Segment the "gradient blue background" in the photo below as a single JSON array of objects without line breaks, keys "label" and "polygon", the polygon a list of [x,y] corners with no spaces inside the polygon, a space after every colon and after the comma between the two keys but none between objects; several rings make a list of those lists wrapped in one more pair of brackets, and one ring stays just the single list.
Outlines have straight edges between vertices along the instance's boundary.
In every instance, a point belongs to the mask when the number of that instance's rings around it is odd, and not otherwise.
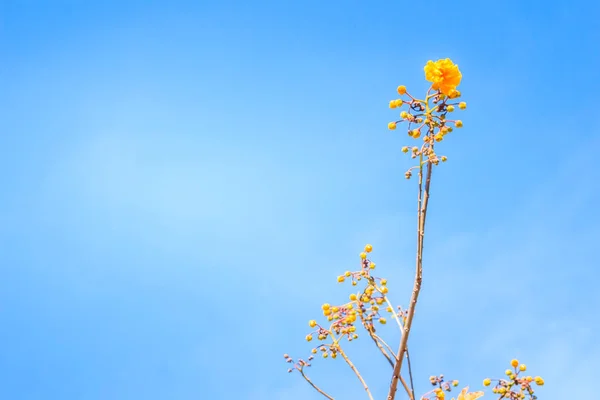
[{"label": "gradient blue background", "polygon": [[[462,93],[470,108],[461,116],[466,125],[442,144],[450,162],[435,170],[426,244],[424,288],[411,343],[418,393],[428,390],[428,376],[441,373],[479,389],[484,376],[500,376],[513,356],[547,379],[539,399],[579,398],[594,391],[600,348],[597,244],[600,239],[597,101],[600,64],[598,19],[600,7],[595,1],[428,1],[426,7],[401,1],[3,1],[0,9],[0,397],[13,400],[54,399],[320,399],[299,376],[287,375],[282,353],[305,357],[311,348],[303,339],[322,302],[342,302],[351,288],[337,285],[335,276],[356,266],[363,244],[372,243],[380,275],[388,277],[393,301],[406,305],[412,284],[415,232],[415,182],[402,178],[411,161],[399,152],[408,139],[404,131],[389,132],[385,125],[398,114],[386,106],[400,83],[417,93],[426,89],[422,68],[428,59],[451,57],[463,71]],[[315,363],[311,377],[339,399],[362,398],[361,388],[340,360]],[[390,371],[383,359],[358,342],[348,349],[380,400],[385,397]],[[381,330],[393,341],[396,333],[392,324]]]}]

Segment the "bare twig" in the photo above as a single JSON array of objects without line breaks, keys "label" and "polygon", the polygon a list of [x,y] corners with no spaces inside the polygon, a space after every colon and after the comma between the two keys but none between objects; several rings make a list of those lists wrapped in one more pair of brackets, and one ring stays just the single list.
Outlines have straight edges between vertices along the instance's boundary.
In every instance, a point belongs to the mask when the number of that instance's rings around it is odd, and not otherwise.
[{"label": "bare twig", "polygon": [[[387,400],[394,400],[397,388],[398,381],[400,377],[403,358],[407,348],[408,339],[417,302],[421,287],[422,279],[422,259],[425,223],[429,194],[432,170],[432,163],[428,160],[424,191],[423,188],[423,168],[419,167],[419,182],[418,205],[418,225],[416,265],[415,280],[412,294],[401,340],[398,352],[396,356],[398,361],[395,365],[389,390]],[[421,164],[422,162],[422,154],[421,156]]]},{"label": "bare twig", "polygon": [[338,348],[338,352],[339,352],[355,374],[358,378],[362,384],[370,400],[374,400],[372,395],[366,383],[361,375],[357,369],[341,348]]},{"label": "bare twig", "polygon": [[[407,363],[409,375],[410,385],[410,391],[412,395],[412,399],[414,400],[415,396],[414,389],[414,385],[413,380],[412,371],[409,353],[408,347],[407,346],[406,351]],[[405,388],[406,390],[406,386],[404,383]]]},{"label": "bare twig", "polygon": [[313,383],[303,371],[302,369],[299,369],[299,371],[304,379],[316,390],[325,397],[330,400],[334,400],[334,398],[325,392]]}]

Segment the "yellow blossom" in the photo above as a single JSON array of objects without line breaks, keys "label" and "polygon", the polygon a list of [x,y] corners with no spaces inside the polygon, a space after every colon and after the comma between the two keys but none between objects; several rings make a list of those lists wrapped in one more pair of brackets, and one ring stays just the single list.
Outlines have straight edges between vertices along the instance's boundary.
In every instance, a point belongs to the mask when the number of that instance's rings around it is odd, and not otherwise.
[{"label": "yellow blossom", "polygon": [[449,96],[456,93],[456,87],[461,83],[462,75],[457,65],[448,58],[435,61],[428,61],[424,69],[426,80],[432,82],[432,88],[435,90],[439,90],[444,94]]},{"label": "yellow blossom", "polygon": [[468,387],[464,387],[458,396],[456,400],[475,400],[480,398],[484,396],[484,392],[483,391],[467,393],[468,391]]}]

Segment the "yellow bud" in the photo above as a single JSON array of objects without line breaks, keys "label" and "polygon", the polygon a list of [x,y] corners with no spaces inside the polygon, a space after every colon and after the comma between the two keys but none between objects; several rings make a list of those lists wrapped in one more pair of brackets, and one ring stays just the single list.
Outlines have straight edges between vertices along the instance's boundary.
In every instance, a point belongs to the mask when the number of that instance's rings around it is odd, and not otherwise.
[{"label": "yellow bud", "polygon": [[488,386],[491,384],[491,379],[487,378],[486,377],[483,381],[483,385],[487,387]]},{"label": "yellow bud", "polygon": [[385,279],[381,279],[380,284],[381,282],[381,285],[385,286],[387,284],[387,280]]},{"label": "yellow bud", "polygon": [[404,119],[406,119],[409,115],[406,111],[403,111],[400,113],[400,117]]},{"label": "yellow bud", "polygon": [[369,269],[374,269],[376,268],[376,264],[373,262],[371,262],[369,266],[371,268]]},{"label": "yellow bud", "polygon": [[513,359],[512,361],[511,359],[511,366],[515,368],[519,365],[519,363],[517,359]]},{"label": "yellow bud", "polygon": [[388,288],[386,286],[382,286],[380,289],[381,293],[385,294],[388,293]]},{"label": "yellow bud", "polygon": [[411,136],[416,139],[420,137],[421,133],[419,129],[415,129],[409,132],[410,136]]},{"label": "yellow bud", "polygon": [[349,298],[352,302],[353,301],[357,300],[357,295],[353,293],[351,294],[350,294]]},{"label": "yellow bud", "polygon": [[395,130],[397,126],[396,122],[391,122],[389,123],[388,124],[388,129],[393,130]]},{"label": "yellow bud", "polygon": [[396,100],[391,100],[389,103],[389,108],[392,109],[396,108],[397,106]]},{"label": "yellow bud", "polygon": [[360,254],[360,258],[363,259],[363,260],[367,258],[367,254],[365,252],[361,252]]},{"label": "yellow bud", "polygon": [[364,250],[366,253],[370,253],[373,249],[372,245],[371,244],[367,244],[364,249]]},{"label": "yellow bud", "polygon": [[396,101],[395,99],[396,107],[401,107],[403,105],[403,101],[401,99],[397,99]]},{"label": "yellow bud", "polygon": [[441,159],[442,162],[446,162],[447,161],[447,157],[446,156],[442,156]]},{"label": "yellow bud", "polygon": [[321,306],[322,310],[326,310],[330,308],[330,304],[326,303],[325,303]]},{"label": "yellow bud", "polygon": [[454,387],[458,386],[459,382],[458,380],[454,380],[452,383],[452,384]]},{"label": "yellow bud", "polygon": [[509,369],[508,368],[505,372],[506,375],[508,376],[512,375],[513,372]]},{"label": "yellow bud", "polygon": [[341,275],[342,276],[338,276],[337,281],[341,283],[342,282],[344,282],[345,278],[345,276]]},{"label": "yellow bud", "polygon": [[434,139],[438,142],[442,141],[443,139],[443,134],[439,133],[437,133],[434,135]]},{"label": "yellow bud", "polygon": [[459,104],[459,108],[462,110],[466,109],[467,105],[466,106],[466,102],[460,102]]},{"label": "yellow bud", "polygon": [[385,318],[381,317],[380,319],[379,317],[379,322],[382,324],[386,324],[387,320]]},{"label": "yellow bud", "polygon": [[356,281],[352,281],[352,285],[355,286],[357,285],[357,282]]},{"label": "yellow bud", "polygon": [[312,328],[314,328],[317,324],[318,323],[314,320],[310,320],[309,322],[309,326]]},{"label": "yellow bud", "polygon": [[405,94],[407,89],[406,88],[404,85],[400,85],[399,87],[398,85],[397,91],[399,95],[403,95]]},{"label": "yellow bud", "polygon": [[325,358],[329,357],[328,356],[328,354],[329,353],[326,352],[322,353],[322,357]]},{"label": "yellow bud", "polygon": [[448,105],[446,108],[448,112],[453,112],[455,110],[453,105]]},{"label": "yellow bud", "polygon": [[315,348],[314,347],[311,351],[312,354],[316,354],[317,353],[317,349]]},{"label": "yellow bud", "polygon": [[527,368],[525,364],[521,364],[519,367],[519,370],[522,371],[526,371],[526,367]]},{"label": "yellow bud", "polygon": [[306,340],[310,342],[312,339],[313,338],[311,334],[310,334],[306,336]]},{"label": "yellow bud", "polygon": [[463,122],[461,120],[457,120],[456,122],[455,120],[455,125],[458,129],[459,128],[463,127]]},{"label": "yellow bud", "polygon": [[407,153],[409,149],[408,146],[403,146],[405,147],[401,147],[403,148],[401,149],[403,153]]}]

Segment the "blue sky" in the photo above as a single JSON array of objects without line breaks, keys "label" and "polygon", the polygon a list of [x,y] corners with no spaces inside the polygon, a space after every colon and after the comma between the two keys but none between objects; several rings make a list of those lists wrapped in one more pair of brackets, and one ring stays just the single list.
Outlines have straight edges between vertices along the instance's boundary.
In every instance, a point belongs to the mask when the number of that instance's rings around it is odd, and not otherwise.
[{"label": "blue sky", "polygon": [[[462,93],[469,106],[462,118],[466,126],[442,144],[450,161],[435,171],[426,243],[424,287],[410,344],[419,392],[426,390],[428,376],[441,373],[477,388],[485,376],[499,376],[513,356],[528,363],[531,372],[547,379],[540,399],[578,398],[592,390],[599,352],[597,244],[600,239],[600,175],[596,160],[600,133],[594,120],[600,68],[598,6],[594,1],[429,2],[423,9],[405,2],[277,1],[21,1],[0,1],[0,342],[0,398],[20,399],[320,399],[298,376],[287,375],[282,353],[305,357],[311,348],[303,339],[322,302],[343,302],[350,288],[337,286],[335,276],[354,266],[364,243],[372,243],[380,274],[389,278],[392,299],[400,305],[408,302],[413,271],[415,184],[402,179],[411,162],[399,152],[408,139],[403,131],[389,132],[385,125],[397,115],[386,106],[400,83],[417,93],[426,89],[422,68],[428,59],[451,57],[463,71]],[[357,398],[358,384],[339,361],[317,362],[311,376],[339,399]],[[388,366],[358,342],[349,350],[379,399],[384,397],[389,380]]]}]

